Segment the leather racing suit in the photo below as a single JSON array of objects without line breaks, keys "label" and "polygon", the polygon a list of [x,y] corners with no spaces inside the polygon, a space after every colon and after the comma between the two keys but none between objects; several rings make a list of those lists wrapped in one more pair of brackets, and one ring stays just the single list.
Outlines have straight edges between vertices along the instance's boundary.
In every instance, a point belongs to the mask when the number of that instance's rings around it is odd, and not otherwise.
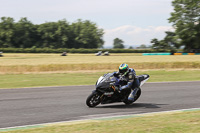
[{"label": "leather racing suit", "polygon": [[114,75],[116,77],[118,77],[122,79],[120,80],[124,80],[128,83],[127,84],[120,87],[119,90],[122,91],[126,89],[130,89],[132,90],[130,94],[129,95],[128,100],[134,101],[134,98],[136,94],[139,89],[140,85],[138,78],[137,78],[135,70],[131,68],[130,67],[127,73],[124,74],[126,75],[120,75],[120,74],[119,72],[115,72]]}]

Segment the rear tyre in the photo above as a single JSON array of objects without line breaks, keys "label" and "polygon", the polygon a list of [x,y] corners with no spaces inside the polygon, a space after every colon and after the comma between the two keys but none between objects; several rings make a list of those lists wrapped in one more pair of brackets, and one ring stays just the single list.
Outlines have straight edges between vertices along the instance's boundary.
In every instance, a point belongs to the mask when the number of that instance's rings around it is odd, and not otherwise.
[{"label": "rear tyre", "polygon": [[127,105],[129,105],[133,103],[135,101],[131,101],[127,99],[124,101],[123,102]]},{"label": "rear tyre", "polygon": [[135,96],[134,101],[135,103],[136,99],[137,101],[140,96],[141,94],[141,89],[139,89]]},{"label": "rear tyre", "polygon": [[93,93],[89,95],[86,101],[87,106],[90,107],[94,107],[98,105],[101,101],[100,99],[100,95],[97,93]]}]

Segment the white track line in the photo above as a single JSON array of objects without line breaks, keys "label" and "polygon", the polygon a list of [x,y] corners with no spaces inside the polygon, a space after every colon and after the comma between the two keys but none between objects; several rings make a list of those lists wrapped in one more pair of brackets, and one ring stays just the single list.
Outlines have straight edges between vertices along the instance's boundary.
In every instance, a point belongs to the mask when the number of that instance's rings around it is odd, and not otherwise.
[{"label": "white track line", "polygon": [[[183,109],[176,110],[164,111],[157,112],[143,113],[136,114],[120,115],[116,115],[116,113],[110,113],[109,112],[109,116],[105,116],[108,115],[108,114],[101,114],[94,116],[96,115],[92,115],[90,116],[89,114],[90,117],[93,116],[93,118],[87,119],[74,120],[68,121],[62,121],[58,122],[46,123],[37,124],[29,125],[17,126],[4,128],[0,128],[0,133],[1,131],[1,130],[14,129],[12,130],[23,128],[34,127],[32,128],[39,126],[49,126],[58,124],[73,123],[71,122],[75,123],[78,122],[76,123],[86,122],[90,120],[92,121],[93,120],[110,119],[108,118],[117,118],[129,116],[132,117],[137,116],[141,116],[141,117],[143,116],[154,115],[158,114],[173,113],[184,111],[191,111],[200,110],[200,106],[199,108],[195,108]],[[115,116],[110,116],[112,114]],[[95,117],[97,116],[102,116],[100,117]],[[130,113],[132,112],[127,112]],[[83,116],[86,117],[88,116]]]}]

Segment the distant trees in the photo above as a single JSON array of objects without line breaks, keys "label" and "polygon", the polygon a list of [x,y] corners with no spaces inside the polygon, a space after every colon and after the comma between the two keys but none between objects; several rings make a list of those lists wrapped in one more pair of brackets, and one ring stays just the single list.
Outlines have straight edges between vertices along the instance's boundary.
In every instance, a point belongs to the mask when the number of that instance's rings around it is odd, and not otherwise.
[{"label": "distant trees", "polygon": [[163,40],[159,40],[155,38],[151,40],[152,45],[152,49],[159,50],[166,49],[174,51],[174,50],[179,48],[180,47],[180,43],[178,41],[175,37],[176,36],[174,32],[170,32],[169,31],[165,32],[166,34],[165,38]]},{"label": "distant trees", "polygon": [[36,44],[37,41],[39,41],[39,37],[36,26],[32,24],[29,20],[26,19],[28,18],[22,18],[17,22],[19,23],[14,23],[14,30],[13,32],[15,33],[13,37],[13,43],[11,43],[15,46],[13,47],[29,48]]},{"label": "distant trees", "polygon": [[148,48],[147,47],[145,44],[141,44],[139,47],[139,48],[144,49]]},{"label": "distant trees", "polygon": [[78,21],[71,24],[69,23],[65,20],[60,20],[57,22],[47,22],[39,25],[35,25],[32,23],[26,18],[21,18],[18,22],[14,22],[14,19],[9,17],[2,17],[0,21],[0,48],[14,47],[15,48],[33,48],[31,47],[39,48],[43,48],[47,47],[52,48],[98,48],[103,47],[104,42],[103,39],[103,34],[104,34],[103,30],[98,28],[96,24],[91,22],[87,20],[86,21],[78,20]]},{"label": "distant trees", "polygon": [[0,47],[13,47],[14,45],[15,28],[14,19],[9,17],[8,18],[4,17],[1,18],[0,29]]},{"label": "distant trees", "polygon": [[124,41],[118,38],[115,38],[113,42],[113,48],[116,49],[116,48],[123,49],[124,47]]},{"label": "distant trees", "polygon": [[173,23],[173,26],[175,30],[174,32],[169,31],[165,32],[166,34],[165,38],[163,40],[159,40],[155,38],[150,42],[154,45],[152,45],[152,48],[156,50],[163,49],[167,49],[173,51],[176,49],[180,48],[182,46],[184,47],[184,51],[187,52],[194,52],[199,51],[200,53],[200,0],[173,0],[172,5],[174,8],[174,12],[171,13],[171,17],[168,19],[170,23]]},{"label": "distant trees", "polygon": [[200,0],[173,0],[172,4],[174,8],[174,12],[171,13],[171,18],[170,16],[169,21],[171,24],[172,22],[175,29],[175,31],[176,37],[180,39],[180,44],[184,46],[185,46],[185,51],[187,51],[189,52],[194,49],[200,49]]},{"label": "distant trees", "polygon": [[71,38],[74,38],[73,43],[74,44],[73,48],[78,48],[78,46],[81,46],[81,48],[99,48],[103,47],[104,42],[102,38],[103,34],[104,34],[103,29],[98,29],[96,25],[96,24],[93,23],[89,21],[88,20],[83,22],[79,19],[78,22],[74,23],[72,23],[71,28],[71,32],[73,37]]},{"label": "distant trees", "polygon": [[171,13],[171,17],[169,18],[169,22],[172,23],[175,30],[175,32],[169,32],[171,31],[166,32],[166,35],[164,39],[159,41],[158,39],[152,39],[151,43],[153,44],[152,47],[154,49],[169,49],[173,51],[176,49],[181,48],[179,47],[184,46],[184,51],[187,52],[195,52],[196,50],[199,51],[200,49],[200,0],[173,0],[172,4],[174,8],[174,12]]},{"label": "distant trees", "polygon": [[153,49],[157,50],[161,49],[160,43],[158,39],[156,38],[155,38],[151,40],[152,46]]},{"label": "distant trees", "polygon": [[42,44],[42,47],[46,47],[55,48],[67,48],[71,46],[68,44],[72,43],[69,41],[70,36],[70,32],[69,23],[64,20],[60,20],[62,21],[54,22],[47,22],[38,26],[37,30],[39,37],[41,37],[42,38],[38,41],[36,46],[39,47],[41,47],[40,45]]}]

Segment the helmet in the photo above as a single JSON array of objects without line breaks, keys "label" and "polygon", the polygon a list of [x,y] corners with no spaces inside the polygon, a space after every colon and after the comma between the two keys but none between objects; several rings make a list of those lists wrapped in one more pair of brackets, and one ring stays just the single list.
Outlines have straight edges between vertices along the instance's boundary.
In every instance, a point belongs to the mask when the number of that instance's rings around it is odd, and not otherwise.
[{"label": "helmet", "polygon": [[127,64],[124,63],[120,65],[119,68],[119,73],[124,74],[122,75],[126,75],[126,74],[129,70],[129,68]]}]

